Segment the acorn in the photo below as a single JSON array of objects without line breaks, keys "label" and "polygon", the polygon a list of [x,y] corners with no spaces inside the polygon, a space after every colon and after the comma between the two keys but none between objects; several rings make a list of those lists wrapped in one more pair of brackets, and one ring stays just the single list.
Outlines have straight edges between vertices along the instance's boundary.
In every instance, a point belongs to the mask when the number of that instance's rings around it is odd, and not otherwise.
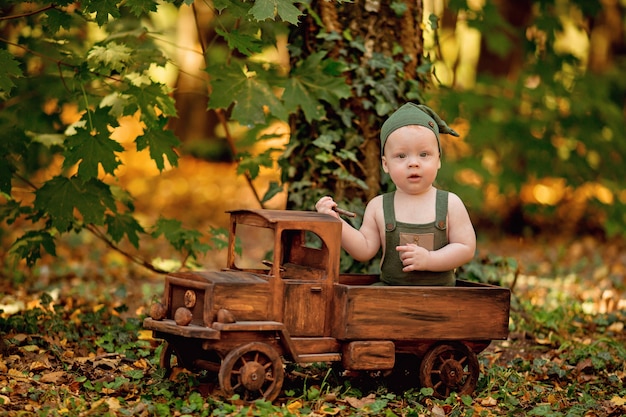
[{"label": "acorn", "polygon": [[187,326],[191,321],[193,316],[191,311],[188,309],[184,307],[180,307],[176,310],[175,314],[174,319],[177,325],[182,326]]},{"label": "acorn", "polygon": [[162,303],[156,302],[157,303],[153,303],[150,307],[150,313],[149,313],[151,318],[158,321],[162,320],[166,317],[167,311],[165,307]]}]

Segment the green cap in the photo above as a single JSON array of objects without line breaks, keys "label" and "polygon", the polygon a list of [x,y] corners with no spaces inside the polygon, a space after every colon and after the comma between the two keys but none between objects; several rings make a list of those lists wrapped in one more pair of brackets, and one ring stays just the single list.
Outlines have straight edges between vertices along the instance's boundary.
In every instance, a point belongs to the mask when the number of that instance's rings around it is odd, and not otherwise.
[{"label": "green cap", "polygon": [[383,124],[381,128],[381,153],[384,153],[384,148],[386,141],[391,133],[401,127],[412,125],[417,125],[426,127],[433,131],[437,139],[440,155],[441,153],[441,148],[439,134],[440,132],[458,137],[458,133],[447,125],[432,109],[427,106],[408,102],[395,111]]}]

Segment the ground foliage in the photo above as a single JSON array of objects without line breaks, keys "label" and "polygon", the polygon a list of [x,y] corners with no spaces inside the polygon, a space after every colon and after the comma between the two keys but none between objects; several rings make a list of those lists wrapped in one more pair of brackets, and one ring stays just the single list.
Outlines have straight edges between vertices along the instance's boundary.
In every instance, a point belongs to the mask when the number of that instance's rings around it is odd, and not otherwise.
[{"label": "ground foliage", "polygon": [[[514,289],[509,340],[496,341],[479,356],[482,373],[474,396],[436,400],[428,392],[379,375],[341,376],[325,365],[302,368],[289,365],[283,393],[274,404],[259,403],[249,407],[222,398],[211,375],[195,375],[181,370],[168,379],[158,364],[161,344],[141,328],[141,321],[152,301],[162,295],[162,278],[114,251],[87,232],[72,234],[61,240],[56,258],[48,257],[34,269],[3,262],[0,292],[0,386],[0,409],[5,416],[132,415],[212,415],[216,416],[317,415],[439,416],[473,415],[618,416],[626,412],[626,340],[623,329],[626,322],[626,244],[582,237],[574,242],[558,238],[525,240],[518,238],[490,240],[485,231],[478,230],[480,250],[475,260],[460,272],[466,278],[505,285]],[[225,224],[223,210],[254,205],[254,198],[237,180],[235,165],[211,164],[186,158],[179,169],[151,177],[148,168],[139,164],[120,180],[134,182],[141,178],[145,194],[138,208],[144,217],[157,218],[161,213],[185,219],[186,224],[200,229]],[[202,260],[202,267],[213,269],[223,266],[222,254],[215,252]],[[168,262],[169,244],[164,241],[149,248]],[[175,200],[170,193],[178,189]]]},{"label": "ground foliage", "polygon": [[[22,275],[14,273],[12,281],[4,280],[1,288],[3,313],[0,319],[1,350],[0,357],[0,409],[7,415],[146,415],[374,415],[437,416],[452,415],[617,416],[626,412],[626,353],[624,288],[605,259],[586,259],[585,246],[593,243],[589,240],[576,249],[562,249],[579,258],[560,258],[560,265],[548,256],[538,257],[536,248],[501,242],[497,245],[524,254],[524,258],[493,255],[475,260],[463,273],[477,279],[492,280],[496,273],[503,285],[514,286],[509,340],[495,342],[479,356],[482,372],[475,395],[437,400],[432,397],[430,390],[411,387],[380,375],[341,376],[333,369],[321,364],[305,368],[289,365],[283,394],[274,404],[258,403],[250,407],[221,398],[212,375],[197,375],[181,370],[168,378],[158,364],[161,344],[141,328],[141,321],[151,300],[162,291],[160,278],[134,271],[131,264],[121,262],[103,270],[97,255],[92,260]],[[88,251],[102,251],[106,257],[107,248],[90,245]],[[613,250],[606,245],[604,255]],[[520,260],[527,266],[519,270]]]}]

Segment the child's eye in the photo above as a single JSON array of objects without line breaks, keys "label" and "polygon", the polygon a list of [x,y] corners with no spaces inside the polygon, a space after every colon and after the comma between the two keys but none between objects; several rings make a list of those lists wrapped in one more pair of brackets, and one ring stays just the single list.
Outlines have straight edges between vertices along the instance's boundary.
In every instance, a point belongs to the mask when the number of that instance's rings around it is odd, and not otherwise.
[{"label": "child's eye", "polygon": [[420,152],[420,157],[424,158],[428,156],[429,155],[428,152],[422,152],[421,154]]},{"label": "child's eye", "polygon": [[407,157],[408,156],[404,153],[401,153],[397,154],[397,156],[398,158],[403,159]]}]

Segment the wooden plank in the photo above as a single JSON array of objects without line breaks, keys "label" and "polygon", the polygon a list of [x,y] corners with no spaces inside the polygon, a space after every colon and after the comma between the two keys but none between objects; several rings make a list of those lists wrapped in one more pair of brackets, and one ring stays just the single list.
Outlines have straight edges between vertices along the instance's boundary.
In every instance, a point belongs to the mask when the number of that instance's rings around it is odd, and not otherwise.
[{"label": "wooden plank", "polygon": [[380,370],[393,369],[395,362],[395,347],[393,342],[389,341],[356,341],[344,345],[342,359],[342,364],[345,369],[354,370]]},{"label": "wooden plank", "polygon": [[259,284],[223,283],[214,286],[211,310],[211,315],[214,321],[218,310],[224,308],[231,312],[237,321],[244,321],[267,320],[270,314],[270,304],[273,300],[271,299],[270,288],[267,282]]},{"label": "wooden plank", "polygon": [[292,337],[291,340],[297,353],[301,355],[304,354],[313,354],[329,352],[339,352],[341,348],[341,344],[335,338],[315,337]]},{"label": "wooden plank", "polygon": [[167,335],[172,335],[181,336],[189,338],[207,339],[211,339],[215,340],[220,338],[220,332],[214,329],[196,325],[180,326],[176,324],[173,320],[167,320],[157,321],[150,318],[145,318],[142,326],[147,329],[155,331],[155,338],[167,339]]},{"label": "wooden plank", "polygon": [[375,286],[350,286],[335,284],[335,322],[333,323],[332,336],[339,339],[356,340],[415,340],[426,339],[449,340],[482,340],[505,339],[508,333],[510,290],[497,287],[411,287]]}]

